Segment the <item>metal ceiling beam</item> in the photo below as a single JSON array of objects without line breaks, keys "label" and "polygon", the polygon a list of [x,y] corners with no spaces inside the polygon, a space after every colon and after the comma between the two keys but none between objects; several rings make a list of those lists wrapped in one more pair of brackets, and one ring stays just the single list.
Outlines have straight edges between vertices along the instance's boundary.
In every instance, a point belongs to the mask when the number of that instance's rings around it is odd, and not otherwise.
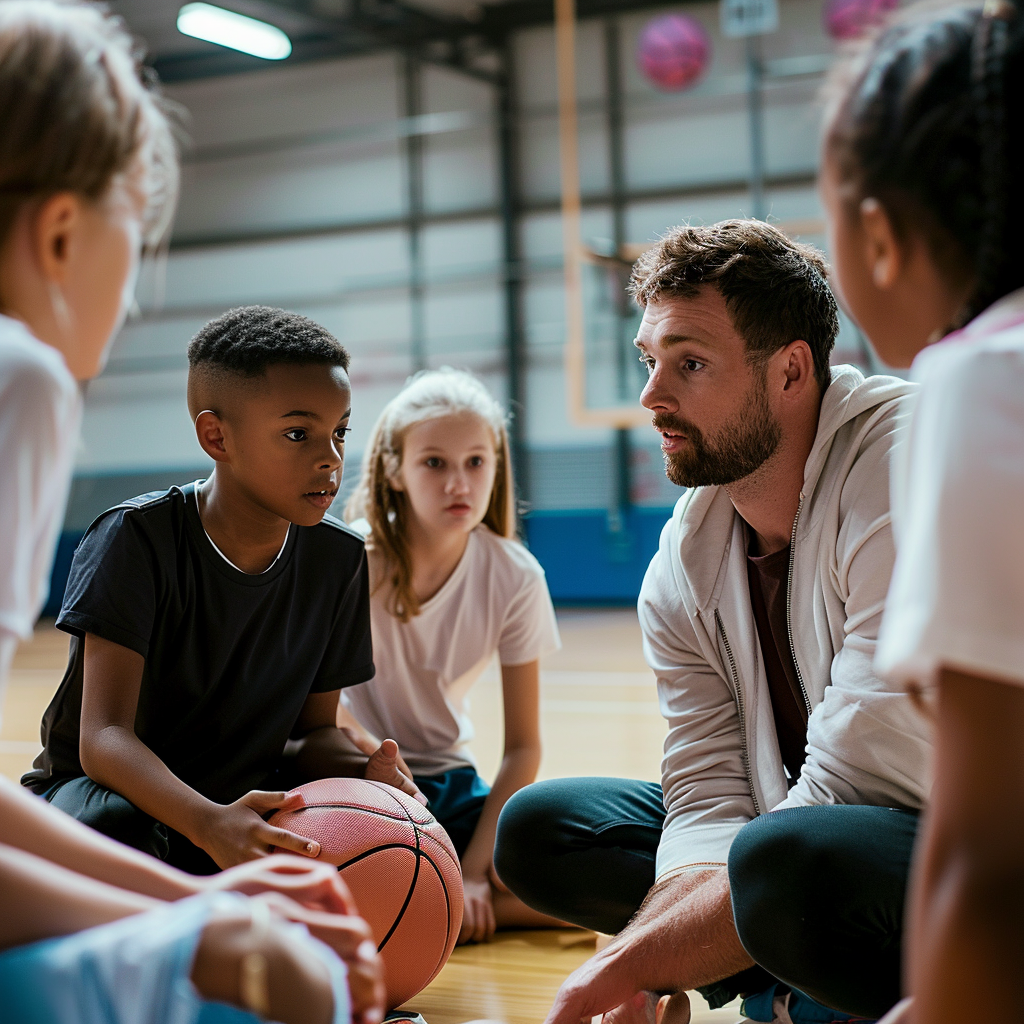
[{"label": "metal ceiling beam", "polygon": [[[553,23],[553,0],[510,0],[506,3],[485,5],[478,19],[445,17],[419,9],[401,0],[351,0],[337,5],[337,14],[320,0],[267,0],[275,6],[301,16],[311,24],[308,33],[290,33],[294,50],[285,63],[357,56],[393,49],[414,51],[419,59],[496,85],[501,81],[500,65],[489,66],[488,56],[500,54],[506,38],[516,30]],[[176,82],[241,73],[268,68],[266,60],[211,45],[208,51],[159,55],[151,62],[163,82]],[[577,16],[581,19],[626,13],[665,5],[645,0],[577,0]]]}]

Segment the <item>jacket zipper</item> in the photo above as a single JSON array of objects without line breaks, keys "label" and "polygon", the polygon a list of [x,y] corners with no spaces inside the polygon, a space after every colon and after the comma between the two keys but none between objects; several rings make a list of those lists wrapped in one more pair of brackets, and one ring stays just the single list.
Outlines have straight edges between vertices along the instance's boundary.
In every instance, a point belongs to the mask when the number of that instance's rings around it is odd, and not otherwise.
[{"label": "jacket zipper", "polygon": [[718,608],[714,613],[717,626],[720,632],[729,663],[734,683],[739,719],[743,760],[745,772],[756,815],[761,815],[761,811],[754,785],[747,741],[744,703],[738,673],[730,644]]},{"label": "jacket zipper", "polygon": [[798,682],[808,718],[810,717],[812,710],[798,661],[796,656],[791,614],[795,545],[798,524],[804,500],[804,496],[801,491],[797,512],[792,526],[787,586],[787,627],[790,651]]}]

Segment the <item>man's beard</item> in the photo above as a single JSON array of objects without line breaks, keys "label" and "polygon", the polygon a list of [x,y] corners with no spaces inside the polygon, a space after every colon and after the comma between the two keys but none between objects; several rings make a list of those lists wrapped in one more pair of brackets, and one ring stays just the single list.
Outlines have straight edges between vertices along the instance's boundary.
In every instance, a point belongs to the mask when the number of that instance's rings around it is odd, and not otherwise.
[{"label": "man's beard", "polygon": [[748,476],[762,466],[777,451],[781,438],[781,429],[768,406],[764,382],[755,380],[742,409],[732,422],[723,427],[713,439],[707,440],[699,429],[687,420],[665,414],[657,414],[654,419],[655,428],[685,435],[687,447],[682,451],[665,455],[667,477],[676,485],[688,487],[727,485]]}]

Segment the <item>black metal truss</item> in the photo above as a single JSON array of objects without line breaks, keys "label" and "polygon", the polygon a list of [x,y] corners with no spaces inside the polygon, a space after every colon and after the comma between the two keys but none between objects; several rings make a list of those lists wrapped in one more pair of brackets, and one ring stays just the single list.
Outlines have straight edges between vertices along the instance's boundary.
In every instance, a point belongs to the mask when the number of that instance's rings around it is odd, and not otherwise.
[{"label": "black metal truss", "polygon": [[[421,61],[446,67],[468,76],[497,84],[502,74],[501,52],[507,37],[520,29],[553,23],[553,0],[510,0],[506,3],[481,5],[478,18],[446,16],[421,9],[401,0],[349,0],[327,3],[322,0],[266,0],[270,4],[301,18],[308,28],[302,32],[289,31],[293,47],[288,63],[366,54],[386,50],[412,50]],[[219,76],[267,68],[267,61],[238,52],[213,46],[201,52],[156,55],[152,62],[162,81],[171,82]],[[628,13],[665,5],[663,0],[577,0],[577,16],[582,19]]]}]

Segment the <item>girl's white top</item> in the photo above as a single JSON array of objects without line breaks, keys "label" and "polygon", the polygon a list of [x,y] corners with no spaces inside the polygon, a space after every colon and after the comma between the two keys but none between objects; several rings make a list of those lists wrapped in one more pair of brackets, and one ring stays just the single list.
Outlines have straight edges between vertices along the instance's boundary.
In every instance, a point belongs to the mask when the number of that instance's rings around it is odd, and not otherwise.
[{"label": "girl's white top", "polygon": [[82,406],[80,389],[58,352],[35,338],[21,321],[0,315],[0,552],[0,709],[10,664],[18,640],[28,638],[47,597],[55,545],[63,521],[79,433]]},{"label": "girl's white top", "polygon": [[930,684],[941,666],[1024,685],[1024,292],[1022,288],[994,304],[957,334],[925,349],[915,360],[910,372],[922,385],[907,442],[894,460],[892,494],[897,556],[876,656],[876,670],[893,678]]},{"label": "girl's white top", "polygon": [[[538,659],[560,647],[556,620],[542,567],[521,543],[499,537],[482,524],[471,532],[465,552],[448,580],[408,623],[402,623],[385,608],[385,586],[371,597],[371,625],[376,675],[372,681],[342,690],[342,700],[359,722],[379,738],[394,738],[414,774],[436,775],[456,767],[475,764],[467,746],[474,734],[469,714],[468,692],[496,653],[502,665],[521,665]],[[362,520],[352,525],[366,533],[367,524]],[[371,550],[371,571],[376,557]]]}]

